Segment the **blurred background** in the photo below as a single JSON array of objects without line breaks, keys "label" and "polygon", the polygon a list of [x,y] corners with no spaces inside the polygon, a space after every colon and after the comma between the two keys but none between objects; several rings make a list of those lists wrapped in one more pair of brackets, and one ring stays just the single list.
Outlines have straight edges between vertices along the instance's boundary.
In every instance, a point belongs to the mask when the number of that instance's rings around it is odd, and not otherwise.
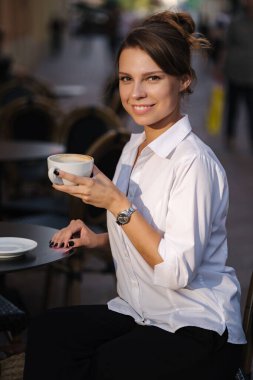
[{"label": "blurred background", "polygon": [[[206,55],[193,54],[193,64],[198,78],[194,92],[184,103],[184,112],[189,113],[194,131],[213,148],[227,172],[230,188],[230,209],[228,223],[229,254],[228,263],[236,269],[242,288],[242,305],[245,300],[245,295],[253,265],[253,145],[247,106],[242,102],[237,104],[236,133],[228,135],[226,128],[226,95],[228,78],[226,69],[228,29],[233,19],[244,12],[247,1],[235,0],[98,0],[83,1],[63,0],[0,0],[0,134],[2,142],[18,140],[47,141],[57,144],[65,151],[97,152],[94,142],[107,132],[117,131],[125,142],[129,137],[129,133],[141,130],[125,114],[121,107],[113,76],[114,70],[114,60],[119,44],[129,30],[148,14],[164,9],[183,10],[190,12],[196,22],[196,30],[209,38],[213,47]],[[73,267],[68,264],[61,267],[48,266],[32,270],[10,273],[4,276],[4,288],[9,297],[30,315],[35,315],[46,307],[75,303],[104,303],[116,294],[114,272],[109,256],[87,251],[79,253],[82,260],[78,264],[78,280],[73,295],[66,300],[63,296],[67,278],[73,277]],[[45,157],[39,161],[1,163],[1,220],[37,224],[57,228],[65,226],[72,217],[90,218],[92,227],[99,230],[105,229],[103,214],[98,215],[92,210],[88,210],[80,203],[76,206],[63,196],[57,195],[53,192],[47,178]],[[103,170],[110,172],[114,167],[115,152],[104,150],[112,163]],[[48,277],[54,280],[54,285],[48,291]],[[252,34],[245,32],[251,39],[248,43],[253,51]],[[245,57],[237,53],[240,62],[249,61]],[[86,124],[96,134],[90,136]],[[97,157],[102,166],[106,160]],[[100,132],[95,129],[102,122]],[[253,68],[252,55],[249,62]]]}]

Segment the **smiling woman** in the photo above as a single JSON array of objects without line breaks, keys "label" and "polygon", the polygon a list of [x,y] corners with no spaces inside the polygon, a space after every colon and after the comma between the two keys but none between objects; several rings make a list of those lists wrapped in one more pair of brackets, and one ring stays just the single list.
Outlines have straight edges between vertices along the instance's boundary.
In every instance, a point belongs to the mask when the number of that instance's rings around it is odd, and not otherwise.
[{"label": "smiling woman", "polygon": [[147,18],[142,25],[132,30],[122,44],[117,58],[120,96],[123,106],[136,122],[144,127],[144,132],[133,135],[124,147],[112,181],[94,165],[93,177],[87,178],[69,174],[61,170],[57,173],[60,178],[71,181],[74,185],[54,185],[55,189],[80,199],[85,203],[107,210],[107,232],[99,233],[90,230],[83,220],[73,220],[64,228],[53,235],[49,244],[55,247],[67,247],[110,248],[115,264],[118,296],[104,305],[87,305],[51,310],[32,321],[28,334],[24,380],[57,379],[128,380],[132,378],[159,380],[164,379],[226,380],[234,378],[240,362],[240,355],[245,339],[241,321],[240,302],[240,287],[234,270],[226,265],[227,256],[226,219],[228,207],[228,186],[225,171],[214,153],[193,133],[188,116],[181,113],[181,99],[184,94],[190,94],[195,74],[191,66],[191,52],[193,48],[204,48],[210,46],[206,38],[196,38],[194,22],[188,14],[166,11]]},{"label": "smiling woman", "polygon": [[119,60],[119,77],[120,83],[119,87],[122,104],[125,109],[132,117],[136,123],[144,126],[148,142],[149,140],[149,132],[151,126],[152,138],[158,136],[180,119],[180,103],[181,93],[188,87],[191,82],[191,77],[186,75],[180,78],[170,75],[162,71],[158,65],[152,60],[148,54],[139,48],[127,48],[123,50]]}]

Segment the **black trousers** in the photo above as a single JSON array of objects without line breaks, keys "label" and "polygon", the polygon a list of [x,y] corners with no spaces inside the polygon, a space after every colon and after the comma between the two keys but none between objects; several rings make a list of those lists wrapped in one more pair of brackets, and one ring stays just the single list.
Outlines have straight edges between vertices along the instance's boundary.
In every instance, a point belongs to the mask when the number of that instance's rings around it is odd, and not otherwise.
[{"label": "black trousers", "polygon": [[227,109],[226,128],[225,132],[228,139],[234,138],[236,135],[236,126],[240,102],[243,101],[246,107],[248,119],[249,137],[250,142],[253,149],[253,86],[245,86],[236,84],[229,81],[227,91],[227,100],[226,105]]},{"label": "black trousers", "polygon": [[28,333],[24,380],[128,380],[132,379],[149,380],[190,380],[232,380],[235,372],[239,365],[241,345],[233,345],[226,342],[226,333],[221,336],[214,332],[194,327],[181,328],[175,333],[170,333],[157,327],[137,325],[132,318],[109,310],[106,305],[93,305],[91,306],[75,306],[66,308],[52,309],[32,321]]}]

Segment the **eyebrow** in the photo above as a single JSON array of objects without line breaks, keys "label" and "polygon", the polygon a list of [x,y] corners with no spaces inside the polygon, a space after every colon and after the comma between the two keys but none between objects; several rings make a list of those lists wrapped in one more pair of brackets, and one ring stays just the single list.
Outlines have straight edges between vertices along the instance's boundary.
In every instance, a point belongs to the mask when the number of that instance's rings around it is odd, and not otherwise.
[{"label": "eyebrow", "polygon": [[[155,70],[157,71],[145,72],[141,75],[152,75],[160,73],[160,74],[164,74],[165,73],[161,70]],[[119,71],[118,74],[130,75],[131,76],[129,73],[121,71]]]}]

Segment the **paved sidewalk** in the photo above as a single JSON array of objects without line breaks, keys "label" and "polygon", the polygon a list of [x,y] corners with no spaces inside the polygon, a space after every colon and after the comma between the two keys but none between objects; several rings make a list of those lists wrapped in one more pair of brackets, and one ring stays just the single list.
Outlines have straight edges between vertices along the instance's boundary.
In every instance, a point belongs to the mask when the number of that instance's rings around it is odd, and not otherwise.
[{"label": "paved sidewalk", "polygon": [[[242,111],[239,122],[239,131],[237,151],[233,153],[228,153],[223,149],[221,136],[211,137],[205,129],[205,121],[212,82],[207,63],[201,59],[196,58],[194,62],[197,71],[198,81],[194,94],[186,101],[185,110],[189,114],[193,128],[197,134],[213,148],[226,170],[230,187],[230,210],[228,220],[228,231],[229,253],[228,264],[236,269],[242,288],[242,305],[244,305],[245,293],[253,266],[253,157],[250,153],[246,138],[247,132],[245,126],[245,116]],[[107,77],[114,68],[105,41],[101,36],[87,41],[67,39],[64,51],[60,57],[55,59],[49,58],[37,68],[36,74],[51,83],[57,85],[84,85],[85,93],[78,97],[61,100],[63,108],[67,110],[77,105],[101,102],[101,91]],[[115,295],[115,283],[112,275],[90,274],[85,273],[82,286],[83,291],[82,298],[82,303],[104,303]],[[41,294],[43,288],[44,274],[43,270],[32,272],[20,273],[15,275],[9,274],[9,282],[19,287],[23,294],[26,304],[35,314],[39,309]],[[101,264],[98,260],[92,259],[91,264],[96,266]],[[56,291],[56,304],[60,296]],[[31,283],[35,284],[32,288]]]}]

